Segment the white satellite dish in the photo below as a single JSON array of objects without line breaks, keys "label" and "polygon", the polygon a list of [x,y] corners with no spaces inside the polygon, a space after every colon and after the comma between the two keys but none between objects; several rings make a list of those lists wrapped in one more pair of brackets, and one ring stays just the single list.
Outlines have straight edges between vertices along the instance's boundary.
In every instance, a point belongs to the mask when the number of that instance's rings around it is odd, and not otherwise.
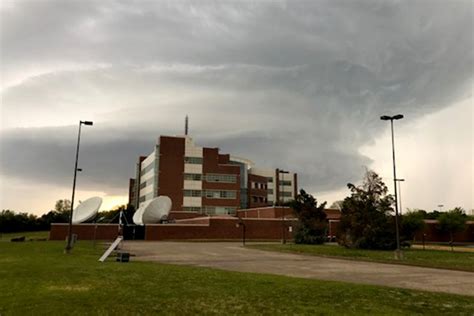
[{"label": "white satellite dish", "polygon": [[171,199],[167,196],[160,196],[142,204],[133,216],[133,220],[136,225],[140,225],[156,223],[165,218],[169,213],[171,209],[172,203]]},{"label": "white satellite dish", "polygon": [[142,224],[150,224],[160,222],[163,218],[167,217],[171,209],[172,203],[171,199],[167,196],[159,196],[151,201],[144,209],[142,216]]},{"label": "white satellite dish", "polygon": [[145,209],[153,200],[148,200],[150,201],[142,202],[140,206],[135,212],[132,219],[135,224],[138,225],[143,225],[142,218],[143,213]]},{"label": "white satellite dish", "polygon": [[143,225],[143,223],[141,222],[143,210],[143,207],[139,207],[135,212],[132,219],[133,221],[136,225]]},{"label": "white satellite dish", "polygon": [[73,212],[72,221],[73,224],[78,224],[84,222],[93,218],[97,213],[102,203],[102,198],[98,197],[92,197],[83,202],[76,207]]}]

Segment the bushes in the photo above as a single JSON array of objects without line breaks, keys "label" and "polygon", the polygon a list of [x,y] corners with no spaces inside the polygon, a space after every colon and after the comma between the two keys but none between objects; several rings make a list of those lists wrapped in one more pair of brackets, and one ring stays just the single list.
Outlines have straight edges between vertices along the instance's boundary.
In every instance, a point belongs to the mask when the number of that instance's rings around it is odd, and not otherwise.
[{"label": "bushes", "polygon": [[390,214],[393,210],[391,206],[394,201],[392,195],[387,195],[388,189],[379,176],[374,171],[367,171],[362,185],[358,187],[349,183],[348,187],[351,191],[351,195],[344,200],[341,212],[341,219],[339,229],[338,240],[339,244],[349,248],[376,249],[384,249],[389,250],[396,249],[396,245],[395,226],[393,218]]},{"label": "bushes", "polygon": [[328,225],[326,219],[326,214],[324,211],[326,201],[318,206],[317,201],[312,195],[308,194],[303,190],[300,190],[300,193],[295,200],[290,203],[290,204],[299,220],[299,222],[296,228],[294,239],[296,244],[321,244],[325,242],[327,234]]},{"label": "bushes", "polygon": [[422,231],[426,225],[424,221],[424,213],[419,211],[412,211],[404,214],[401,218],[401,234],[403,239],[407,241],[411,241],[414,239],[415,235],[418,231]]}]

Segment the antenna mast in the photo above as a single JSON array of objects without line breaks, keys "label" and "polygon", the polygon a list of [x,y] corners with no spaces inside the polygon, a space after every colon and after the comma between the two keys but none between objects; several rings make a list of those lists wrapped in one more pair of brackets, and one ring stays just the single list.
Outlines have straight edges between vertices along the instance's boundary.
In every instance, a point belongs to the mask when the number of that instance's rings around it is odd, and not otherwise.
[{"label": "antenna mast", "polygon": [[187,137],[188,133],[188,115],[186,115],[185,120],[185,134]]}]

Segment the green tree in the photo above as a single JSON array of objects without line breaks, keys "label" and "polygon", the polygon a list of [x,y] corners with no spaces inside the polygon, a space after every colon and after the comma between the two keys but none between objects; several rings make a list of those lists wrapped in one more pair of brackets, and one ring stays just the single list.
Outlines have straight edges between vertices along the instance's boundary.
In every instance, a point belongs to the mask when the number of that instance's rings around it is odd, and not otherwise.
[{"label": "green tree", "polygon": [[454,235],[455,233],[464,231],[466,224],[467,217],[462,208],[458,207],[453,209],[440,215],[438,219],[439,223],[439,228],[441,231],[449,233],[450,237],[450,243],[452,248],[454,240]]},{"label": "green tree", "polygon": [[71,201],[66,199],[61,199],[56,201],[54,210],[59,213],[70,212],[71,208]]},{"label": "green tree", "polygon": [[415,234],[418,232],[423,230],[426,226],[424,220],[424,216],[426,212],[419,210],[414,209],[414,210],[409,209],[409,210],[406,214],[405,212],[401,218],[401,225],[402,239],[410,240],[414,240]]},{"label": "green tree", "polygon": [[290,204],[299,220],[295,233],[295,243],[302,244],[321,244],[325,242],[327,235],[328,224],[326,220],[326,214],[324,211],[326,201],[318,206],[317,200],[312,195],[307,193],[302,188],[299,195]]},{"label": "green tree", "polygon": [[390,215],[393,210],[392,205],[394,202],[393,196],[387,194],[388,190],[386,186],[378,175],[374,171],[368,170],[365,175],[362,185],[358,186],[350,183],[347,185],[351,192],[351,196],[345,198],[341,212],[341,218],[338,233],[338,243],[349,248],[378,249],[396,249],[395,227],[393,216]]}]

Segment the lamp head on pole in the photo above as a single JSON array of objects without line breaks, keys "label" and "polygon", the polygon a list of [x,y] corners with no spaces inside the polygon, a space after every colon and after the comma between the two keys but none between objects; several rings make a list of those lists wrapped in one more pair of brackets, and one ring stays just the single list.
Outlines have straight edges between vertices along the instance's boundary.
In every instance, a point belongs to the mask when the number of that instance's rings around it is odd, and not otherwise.
[{"label": "lamp head on pole", "polygon": [[92,126],[93,124],[93,122],[91,121],[81,121],[81,124],[88,125],[88,126]]},{"label": "lamp head on pole", "polygon": [[405,117],[401,114],[398,114],[394,116],[393,115],[392,119],[397,120],[404,118]]},{"label": "lamp head on pole", "polygon": [[398,120],[403,118],[405,117],[401,114],[399,114],[392,116],[384,115],[379,118],[382,120]]}]

